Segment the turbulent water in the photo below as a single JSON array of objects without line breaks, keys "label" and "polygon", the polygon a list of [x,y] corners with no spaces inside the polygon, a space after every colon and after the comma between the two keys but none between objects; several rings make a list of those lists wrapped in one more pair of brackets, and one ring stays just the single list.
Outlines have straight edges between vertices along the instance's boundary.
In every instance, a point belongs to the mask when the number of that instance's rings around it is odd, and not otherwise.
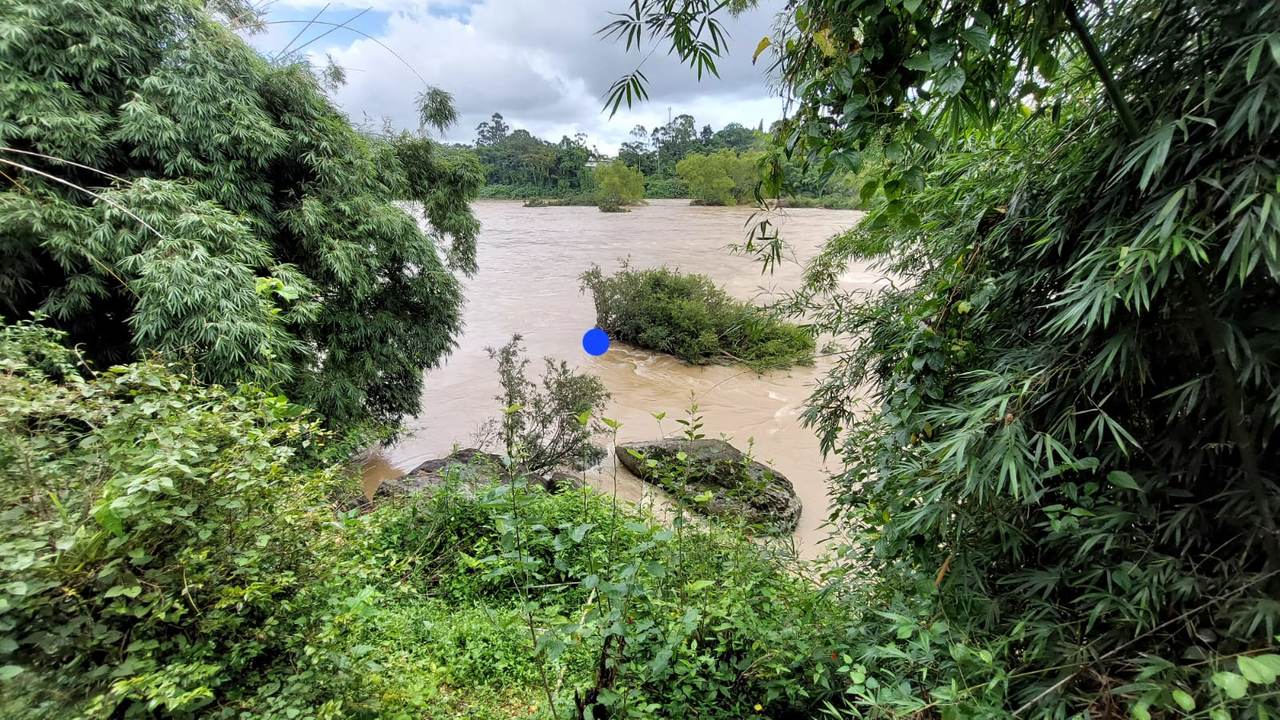
[{"label": "turbulent water", "polygon": [[[707,437],[724,436],[743,450],[753,438],[755,456],[790,478],[805,506],[795,537],[802,552],[812,554],[824,534],[821,528],[828,512],[826,478],[832,466],[824,464],[815,436],[800,423],[801,407],[824,363],[763,375],[732,366],[694,367],[672,358],[616,343],[603,357],[587,356],[580,345],[583,333],[595,324],[591,296],[580,293],[578,275],[596,262],[609,273],[626,257],[635,268],[662,265],[707,274],[741,300],[761,300],[797,285],[801,266],[790,261],[768,275],[751,259],[730,254],[727,245],[743,241],[752,209],[693,207],[680,200],[658,200],[625,214],[603,214],[593,207],[523,208],[519,202],[483,201],[473,207],[484,227],[479,240],[479,273],[466,283],[465,332],[444,366],[428,372],[421,415],[408,422],[404,439],[366,464],[366,491],[430,458],[446,455],[454,445],[473,446],[477,429],[500,410],[495,369],[484,348],[501,346],[517,331],[524,336],[531,358],[558,357],[601,378],[613,396],[605,415],[622,422],[618,442],[652,439],[679,430],[675,422],[695,398]],[[811,257],[826,238],[855,224],[861,214],[852,211],[793,209],[776,220],[800,263]],[[619,494],[635,501],[654,491],[618,466],[616,470]],[[591,474],[592,483],[613,492],[615,471],[611,458]],[[879,277],[865,270],[853,270],[842,279],[850,287],[871,285]],[[652,413],[666,412],[661,431]],[[540,360],[529,367],[540,372]]]}]

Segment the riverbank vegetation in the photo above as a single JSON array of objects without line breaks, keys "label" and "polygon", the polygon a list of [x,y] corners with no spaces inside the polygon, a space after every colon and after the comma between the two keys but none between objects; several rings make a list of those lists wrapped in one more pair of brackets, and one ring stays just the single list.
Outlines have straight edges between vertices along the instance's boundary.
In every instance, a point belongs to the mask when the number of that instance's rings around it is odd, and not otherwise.
[{"label": "riverbank vegetation", "polygon": [[[858,535],[840,571],[868,612],[849,639],[850,653],[867,664],[830,713],[838,717],[1272,717],[1279,711],[1280,481],[1280,346],[1274,341],[1280,261],[1280,188],[1275,160],[1280,149],[1280,15],[1263,0],[982,3],[948,0],[866,3],[807,0],[761,44],[797,105],[776,135],[777,147],[822,169],[858,166],[869,147],[882,146],[886,167],[859,192],[872,211],[855,231],[835,237],[810,267],[793,309],[848,344],[809,402],[806,418],[846,469],[836,478],[837,523]],[[606,33],[668,39],[676,55],[704,74],[716,61],[715,9],[667,15],[672,3],[642,0],[621,11]],[[871,292],[846,292],[838,278],[854,262],[873,264],[900,281]],[[610,100],[646,96],[643,76],[621,77]],[[765,258],[778,257],[780,239],[765,232],[752,241]],[[873,389],[873,403],[856,402],[861,388]]]},{"label": "riverbank vegetation", "polygon": [[[469,491],[454,480],[432,493],[356,505],[351,475],[311,460],[328,435],[309,411],[267,391],[204,386],[182,367],[144,361],[95,372],[53,331],[23,322],[0,330],[0,477],[8,490],[0,504],[0,602],[0,714],[13,718],[170,716],[294,718],[401,717],[739,717],[816,711],[840,665],[836,641],[849,610],[791,571],[787,556],[755,545],[731,528],[682,521],[670,527],[591,489],[552,494],[517,477]],[[511,448],[520,459],[524,434],[513,432]]]},{"label": "riverbank vegetation", "polygon": [[[423,371],[440,361],[457,334],[461,275],[474,270],[476,224],[466,205],[484,182],[476,157],[427,138],[454,115],[446,92],[423,88],[420,132],[375,136],[355,131],[306,65],[265,60],[208,13],[243,4],[133,0],[16,0],[0,10],[9,32],[0,37],[0,283],[6,318],[0,341],[0,714],[14,718],[217,717],[778,717],[1263,718],[1280,714],[1280,482],[1280,346],[1277,335],[1280,17],[1265,0],[991,4],[954,0],[866,3],[801,0],[765,42],[796,105],[763,152],[762,193],[775,195],[807,176],[857,178],[868,219],[826,246],[786,306],[812,327],[792,326],[729,298],[705,278],[662,269],[587,273],[602,328],[690,360],[788,364],[812,357],[814,333],[833,336],[838,349],[804,416],[839,462],[830,563],[798,564],[780,542],[753,540],[730,517],[689,523],[681,453],[660,463],[674,490],[670,522],[588,488],[552,494],[514,474],[543,443],[545,426],[576,450],[597,421],[614,447],[619,423],[590,413],[604,398],[550,367],[546,401],[523,383],[517,344],[504,350],[502,478],[366,503],[346,462],[355,441],[418,411]],[[611,26],[670,40],[679,58],[714,74],[716,11],[749,4],[636,0]],[[692,117],[651,158],[663,183],[693,151]],[[851,294],[838,280],[852,262],[876,264],[896,283]],[[785,238],[765,231],[746,246],[775,259]],[[406,197],[431,221],[426,231],[397,204]],[[700,424],[691,412],[684,439],[698,439]]]},{"label": "riverbank vegetation", "polygon": [[[225,384],[248,382],[277,387],[337,425],[385,429],[418,410],[423,370],[442,360],[460,326],[461,291],[455,274],[474,271],[477,223],[468,206],[484,180],[472,155],[447,150],[424,134],[451,111],[447,93],[425,88],[417,100],[424,132],[374,137],[358,133],[330,102],[320,81],[302,64],[270,64],[196,3],[91,2],[24,2],[3,11],[13,36],[0,43],[0,66],[6,67],[0,121],[0,158],[6,169],[0,191],[0,312],[16,320],[46,312],[102,367],[153,352],[190,362],[204,380]],[[432,225],[428,233],[397,203],[409,200]]]},{"label": "riverbank vegetation", "polygon": [[605,275],[599,267],[594,267],[582,275],[582,288],[593,296],[597,325],[615,339],[648,349],[671,354],[689,363],[699,364],[738,362],[760,371],[812,363],[815,345],[813,337],[803,328],[777,319],[760,309],[731,297],[705,275],[681,273],[668,268],[632,269],[625,265],[613,275]]}]

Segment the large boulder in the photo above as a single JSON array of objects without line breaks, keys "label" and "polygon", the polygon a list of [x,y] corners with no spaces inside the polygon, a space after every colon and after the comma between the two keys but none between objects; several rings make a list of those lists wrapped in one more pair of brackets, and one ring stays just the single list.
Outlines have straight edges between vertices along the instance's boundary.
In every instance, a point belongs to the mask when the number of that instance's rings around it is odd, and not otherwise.
[{"label": "large boulder", "polygon": [[[640,479],[658,485],[672,494],[683,494],[693,507],[708,515],[744,519],[749,523],[777,533],[792,532],[796,528],[802,508],[791,482],[780,473],[748,457],[727,442],[709,439],[695,440],[664,439],[655,441],[618,444],[616,452],[619,462]],[[709,494],[707,502],[696,502],[692,499]],[[685,453],[685,461],[679,462],[678,453]]]},{"label": "large boulder", "polygon": [[[509,478],[500,456],[474,448],[459,449],[448,456],[425,461],[401,477],[383,482],[374,494],[374,498],[398,495],[410,495],[431,491],[444,485],[451,470],[458,473],[462,488],[466,491],[473,491],[496,480]],[[553,468],[531,474],[530,479],[550,491],[555,492],[581,487],[581,478],[567,468]]]}]

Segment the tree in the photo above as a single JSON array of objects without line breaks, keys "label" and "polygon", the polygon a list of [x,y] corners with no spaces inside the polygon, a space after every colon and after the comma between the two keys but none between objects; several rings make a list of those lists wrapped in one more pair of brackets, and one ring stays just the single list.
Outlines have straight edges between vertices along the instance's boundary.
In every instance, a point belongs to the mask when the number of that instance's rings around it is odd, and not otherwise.
[{"label": "tree", "polygon": [[696,153],[688,156],[678,163],[677,172],[681,180],[685,183],[697,204],[710,205],[725,205],[732,204],[734,183],[731,173],[734,159],[731,153],[722,152],[710,155]]},{"label": "tree", "polygon": [[476,146],[491,146],[496,145],[506,138],[510,130],[502,115],[495,112],[489,121],[483,121],[476,128],[477,137],[475,142]]},{"label": "tree", "polygon": [[[1275,714],[1279,560],[1280,346],[1274,342],[1280,257],[1280,187],[1276,187],[1280,18],[1271,3],[1125,0],[1080,7],[1073,2],[995,3],[954,0],[856,4],[808,0],[779,31],[775,66],[798,104],[777,132],[777,147],[821,170],[856,169],[869,149],[882,146],[884,172],[860,189],[874,210],[856,231],[834,239],[812,266],[794,304],[822,332],[861,340],[841,357],[810,400],[806,418],[847,465],[834,491],[844,524],[857,538],[847,570],[869,610],[850,638],[863,665],[846,701],[856,716],[937,712],[944,716],[1204,715],[1213,718]],[[662,15],[682,2],[638,2],[617,22],[673,39],[677,56],[696,65],[702,13]],[[862,296],[841,289],[838,278],[852,261],[876,263],[905,282]],[[856,401],[865,387],[875,387],[872,409]],[[768,238],[755,246],[771,257],[779,248]]]},{"label": "tree", "polygon": [[737,155],[733,151],[727,149],[709,154],[693,153],[677,163],[677,174],[685,182],[697,203],[708,205],[727,205],[737,201],[747,200],[752,196],[757,184],[759,155]]},{"label": "tree", "polygon": [[[247,380],[284,391],[316,407],[335,424],[391,423],[418,410],[423,371],[445,357],[459,328],[461,291],[452,270],[473,271],[477,224],[467,205],[483,181],[474,157],[407,134],[384,138],[361,137],[331,104],[306,66],[270,64],[194,2],[23,0],[4,12],[7,24],[23,41],[0,43],[0,165],[0,285],[4,315],[18,319],[45,312],[102,366],[152,351],[191,361],[206,380],[233,385]],[[446,96],[423,93],[424,126],[438,120]],[[433,229],[426,233],[397,203],[415,200]]]},{"label": "tree", "polygon": [[[751,130],[738,123],[728,123],[723,128],[712,135],[708,148],[712,150],[729,149],[738,153],[746,152],[757,145],[757,134]],[[763,132],[760,139],[763,140]]]},{"label": "tree", "polygon": [[694,118],[686,113],[677,116],[664,126],[654,128],[651,141],[657,155],[657,161],[660,173],[665,169],[668,176],[673,172],[676,164],[688,154],[696,149],[698,138]]},{"label": "tree", "polygon": [[639,171],[628,166],[620,160],[598,165],[594,170],[597,204],[602,211],[620,211],[627,205],[634,205],[644,198],[644,177]]}]

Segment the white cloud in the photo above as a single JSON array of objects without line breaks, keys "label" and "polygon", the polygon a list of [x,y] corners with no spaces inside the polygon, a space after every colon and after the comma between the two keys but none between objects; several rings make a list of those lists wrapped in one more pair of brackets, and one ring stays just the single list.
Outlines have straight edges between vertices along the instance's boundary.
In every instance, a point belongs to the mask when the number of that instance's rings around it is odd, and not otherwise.
[{"label": "white cloud", "polygon": [[[693,114],[699,125],[710,124],[716,128],[733,121],[751,125],[779,118],[782,101],[769,95],[764,68],[751,64],[751,51],[769,28],[782,0],[767,0],[762,7],[723,21],[731,37],[728,55],[718,63],[721,77],[697,81],[692,71],[667,55],[665,46],[645,60],[644,71],[651,82],[651,99],[610,119],[600,106],[611,82],[640,63],[643,55],[625,52],[621,44],[600,38],[595,32],[610,20],[609,11],[625,8],[625,0],[489,0],[430,2],[407,0],[344,0],[332,3],[324,16],[344,19],[365,6],[386,13],[375,34],[378,40],[402,58],[404,63],[372,39],[339,31],[306,48],[320,57],[327,53],[347,70],[347,84],[336,92],[336,100],[355,119],[388,117],[399,127],[415,127],[413,99],[424,81],[452,92],[461,118],[447,139],[470,142],[476,124],[500,111],[509,124],[552,139],[585,131],[602,150],[613,152],[635,124],[654,125],[666,121],[668,111]],[[325,5],[324,0],[279,0],[271,14],[309,15]],[[291,29],[254,40],[265,51],[277,50],[297,28],[283,26]]]}]

